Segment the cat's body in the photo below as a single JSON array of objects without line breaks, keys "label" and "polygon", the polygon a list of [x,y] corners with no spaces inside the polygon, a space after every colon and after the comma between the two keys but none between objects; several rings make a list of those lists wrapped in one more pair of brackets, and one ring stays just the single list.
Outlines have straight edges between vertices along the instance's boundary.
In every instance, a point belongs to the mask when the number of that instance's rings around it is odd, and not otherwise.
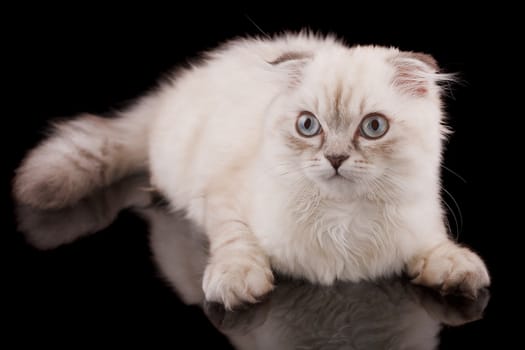
[{"label": "cat's body", "polygon": [[43,207],[58,207],[73,203],[93,189],[135,170],[148,167],[152,174],[152,183],[167,197],[174,208],[185,210],[190,218],[205,230],[210,240],[210,260],[204,276],[203,286],[207,299],[224,302],[228,308],[245,301],[253,301],[273,289],[271,266],[287,274],[304,277],[313,282],[329,284],[337,279],[354,281],[398,273],[404,268],[420,283],[441,286],[445,290],[459,289],[472,294],[490,282],[483,263],[475,254],[452,243],[447,237],[440,200],[439,172],[443,134],[439,81],[449,77],[437,73],[435,63],[429,56],[378,47],[347,48],[334,39],[303,35],[290,35],[268,40],[236,40],[209,54],[202,64],[179,72],[157,91],[146,96],[115,120],[89,116],[59,125],[56,134],[30,154],[19,170],[14,190],[20,201]]},{"label": "cat's body", "polygon": [[158,268],[162,279],[169,284],[184,303],[201,306],[211,321],[227,336],[236,349],[287,349],[339,349],[343,348],[372,349],[437,349],[441,324],[457,326],[480,318],[488,302],[488,293],[482,293],[474,300],[456,297],[439,297],[434,291],[410,285],[405,279],[382,280],[357,283],[337,282],[329,287],[311,284],[302,280],[278,278],[277,286],[268,298],[262,303],[229,312],[219,305],[205,303],[202,282],[203,273],[208,261],[208,245],[205,233],[185,217],[185,213],[180,211],[174,212],[152,200],[151,192],[146,190],[149,186],[149,176],[129,177],[94,192],[73,206],[59,210],[38,210],[24,206],[18,208],[19,227],[33,245],[50,248],[67,243],[107,227],[121,210],[130,208],[148,222],[151,256]]}]

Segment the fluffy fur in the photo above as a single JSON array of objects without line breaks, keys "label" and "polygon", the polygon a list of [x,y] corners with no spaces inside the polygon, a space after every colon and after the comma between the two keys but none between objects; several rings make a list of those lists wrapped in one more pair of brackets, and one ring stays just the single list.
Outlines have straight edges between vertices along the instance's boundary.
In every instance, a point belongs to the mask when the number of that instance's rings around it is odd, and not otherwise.
[{"label": "fluffy fur", "polygon": [[[231,312],[224,312],[224,308],[214,303],[205,303],[201,284],[208,257],[208,246],[206,237],[202,230],[184,217],[182,212],[169,213],[165,208],[151,205],[152,195],[143,189],[148,187],[148,179],[144,177],[131,177],[94,193],[71,207],[59,210],[31,210],[24,207],[20,213],[20,226],[32,242],[40,247],[49,248],[103,228],[111,223],[112,217],[122,209],[131,206],[149,222],[152,255],[166,281],[170,284],[185,303],[203,306],[209,318],[231,341],[239,349],[335,349],[348,348],[371,349],[434,349],[438,347],[438,336],[442,323],[456,326],[480,318],[488,302],[488,293],[483,293],[475,300],[441,297],[427,289],[416,287],[398,279],[359,283],[337,283],[330,287],[315,285],[301,281],[286,279],[280,279],[270,297],[259,304]],[[106,209],[102,214],[101,207]]]},{"label": "fluffy fur", "polygon": [[[441,287],[446,292],[456,290],[472,295],[489,283],[489,276],[481,259],[469,250],[455,245],[447,236],[440,199],[440,168],[442,144],[445,134],[439,82],[451,78],[438,72],[436,63],[430,56],[374,46],[348,48],[333,38],[299,34],[267,39],[242,39],[231,42],[208,54],[201,63],[189,69],[181,70],[159,88],[114,119],[85,116],[58,125],[53,135],[29,154],[19,169],[15,181],[15,195],[21,202],[44,208],[61,207],[75,202],[97,187],[107,184],[132,171],[149,168],[153,185],[167,197],[174,209],[184,209],[190,219],[205,230],[210,242],[210,256],[203,280],[203,289],[208,300],[223,302],[229,309],[243,302],[253,302],[273,289],[273,269],[317,283],[330,284],[336,280],[355,281],[400,273],[405,267],[417,283]],[[388,133],[377,139],[365,138],[360,130],[361,119],[372,113],[384,115],[389,124]],[[301,137],[296,128],[297,119],[306,110],[319,120],[323,131],[313,137]],[[328,159],[335,156],[346,157],[336,172]]]},{"label": "fluffy fur", "polygon": [[[354,284],[337,282],[329,287],[314,285],[302,281],[281,279],[268,299],[254,307],[224,313],[221,307],[204,303],[204,308],[208,316],[218,329],[225,333],[237,349],[336,349],[347,348],[370,349],[437,349],[439,344],[439,334],[442,324],[457,326],[481,318],[489,299],[488,292],[481,293],[475,300],[467,300],[439,298],[428,290],[413,287],[400,280],[386,280]],[[168,214],[156,207],[140,211],[151,225],[151,241],[153,257],[162,273],[186,304],[203,305],[204,297],[200,284],[207,260],[206,239],[201,230],[183,217],[182,213]]]}]

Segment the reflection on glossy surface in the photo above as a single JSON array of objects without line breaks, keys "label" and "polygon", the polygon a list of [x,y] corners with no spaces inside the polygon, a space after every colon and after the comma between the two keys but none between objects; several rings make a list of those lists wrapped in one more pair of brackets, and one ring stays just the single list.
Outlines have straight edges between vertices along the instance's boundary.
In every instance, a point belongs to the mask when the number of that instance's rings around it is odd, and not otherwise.
[{"label": "reflection on glossy surface", "polygon": [[16,209],[17,213],[18,229],[25,234],[26,239],[34,246],[40,249],[51,249],[70,242],[87,235],[101,230],[110,225],[115,219],[120,211],[126,208],[140,208],[150,205],[153,197],[149,188],[148,178],[145,174],[128,177],[111,186],[101,189],[70,207],[56,210],[48,210],[36,209],[26,205],[18,205]]},{"label": "reflection on glossy surface", "polygon": [[457,326],[480,318],[489,298],[488,291],[483,291],[475,301],[457,297],[443,297],[433,291],[415,286],[401,279],[356,283],[338,283],[330,287],[319,286],[282,277],[278,278],[276,290],[261,303],[231,312],[225,312],[221,305],[205,303],[201,285],[201,278],[207,259],[207,243],[202,232],[184,217],[181,212],[170,213],[165,207],[155,205],[154,198],[148,188],[147,176],[133,176],[85,198],[75,206],[61,210],[45,211],[24,207],[18,207],[19,229],[24,232],[29,242],[38,247],[46,249],[53,248],[102,229],[112,222],[120,210],[130,207],[150,223],[150,241],[154,259],[165,278],[185,303],[202,305],[211,322],[239,349],[436,349],[442,323]]},{"label": "reflection on glossy surface", "polygon": [[227,334],[240,349],[339,349],[343,348],[360,349],[437,349],[439,331],[442,323],[453,325],[458,325],[478,319],[488,301],[487,292],[475,302],[463,299],[457,304],[451,304],[437,296],[399,280],[392,280],[373,283],[362,283],[358,284],[340,283],[331,287],[321,287],[295,281],[287,281],[280,284],[269,300],[262,304],[236,313],[225,313],[222,307],[206,305],[207,313],[217,327]]}]

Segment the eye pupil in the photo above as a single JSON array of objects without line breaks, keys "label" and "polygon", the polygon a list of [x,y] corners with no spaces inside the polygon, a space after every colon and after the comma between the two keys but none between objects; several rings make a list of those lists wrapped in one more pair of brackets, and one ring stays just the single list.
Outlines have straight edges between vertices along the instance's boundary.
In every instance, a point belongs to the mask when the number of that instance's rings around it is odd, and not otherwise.
[{"label": "eye pupil", "polygon": [[376,119],[375,119],[371,121],[370,125],[373,130],[376,131],[379,129],[380,125],[379,121]]},{"label": "eye pupil", "polygon": [[306,129],[310,129],[312,122],[311,118],[309,118],[304,122],[304,126]]}]

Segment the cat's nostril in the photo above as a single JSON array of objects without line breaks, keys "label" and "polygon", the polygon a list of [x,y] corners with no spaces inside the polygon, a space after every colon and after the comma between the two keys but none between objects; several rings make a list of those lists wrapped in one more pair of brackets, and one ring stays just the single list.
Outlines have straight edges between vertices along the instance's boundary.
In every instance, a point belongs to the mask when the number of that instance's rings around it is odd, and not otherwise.
[{"label": "cat's nostril", "polygon": [[345,160],[349,158],[349,155],[325,155],[326,159],[332,164],[333,168],[337,170]]}]

